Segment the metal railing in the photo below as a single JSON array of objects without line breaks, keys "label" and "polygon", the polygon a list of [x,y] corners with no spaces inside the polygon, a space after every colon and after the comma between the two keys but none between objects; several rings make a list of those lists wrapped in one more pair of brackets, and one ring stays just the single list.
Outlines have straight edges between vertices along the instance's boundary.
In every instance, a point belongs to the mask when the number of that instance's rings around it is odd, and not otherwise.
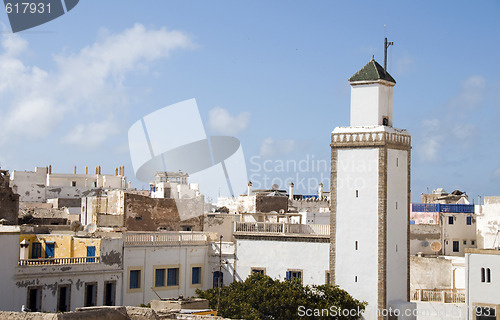
[{"label": "metal railing", "polygon": [[100,262],[100,257],[71,257],[69,258],[49,258],[27,259],[21,259],[17,262],[19,266],[29,266],[50,265],[56,265],[79,264],[94,264]]},{"label": "metal railing", "polygon": [[206,234],[174,233],[135,233],[131,234],[125,234],[125,246],[166,246],[189,245],[195,245],[206,244],[208,240],[208,236]]},{"label": "metal railing", "polygon": [[428,203],[412,203],[412,212],[434,212],[457,213],[474,213],[474,205],[466,204],[450,204]]},{"label": "metal railing", "polygon": [[257,222],[235,222],[234,229],[235,233],[241,232],[242,233],[264,233],[287,234],[294,234],[317,235],[330,235],[330,225],[312,224],[295,224],[279,223]]},{"label": "metal railing", "polygon": [[465,303],[465,290],[463,289],[417,289],[415,290],[411,290],[411,300],[414,301],[432,302],[451,303]]}]

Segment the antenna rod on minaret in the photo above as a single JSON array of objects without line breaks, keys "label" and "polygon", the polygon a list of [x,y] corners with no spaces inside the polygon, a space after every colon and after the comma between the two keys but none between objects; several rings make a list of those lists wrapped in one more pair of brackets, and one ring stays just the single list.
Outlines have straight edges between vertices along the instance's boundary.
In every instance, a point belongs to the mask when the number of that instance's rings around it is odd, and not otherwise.
[{"label": "antenna rod on minaret", "polygon": [[390,45],[394,45],[394,42],[389,42],[387,41],[387,37],[385,37],[384,48],[384,71],[387,72],[387,50]]}]

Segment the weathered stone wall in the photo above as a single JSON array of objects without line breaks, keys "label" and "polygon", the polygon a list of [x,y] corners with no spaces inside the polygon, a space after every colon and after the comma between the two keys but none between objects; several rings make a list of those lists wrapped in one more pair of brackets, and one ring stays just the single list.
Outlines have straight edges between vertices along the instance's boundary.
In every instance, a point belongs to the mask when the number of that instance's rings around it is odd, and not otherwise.
[{"label": "weathered stone wall", "polygon": [[278,212],[283,209],[285,213],[288,212],[288,197],[273,196],[261,195],[256,195],[256,206],[255,208],[256,212],[261,212],[265,213],[273,211]]},{"label": "weathered stone wall", "polygon": [[[201,212],[197,217],[180,221],[181,219],[177,205],[175,199],[151,198],[134,194],[125,194],[125,207],[124,226],[131,231],[155,231],[159,230],[176,231],[182,230],[182,226],[191,226],[193,231],[202,231],[203,223],[202,211],[203,205],[199,209]],[[190,200],[181,200],[185,202]],[[195,209],[198,209],[195,204]]]},{"label": "weathered stone wall", "polygon": [[18,223],[19,199],[19,195],[15,194],[9,185],[10,179],[9,172],[6,170],[0,170],[0,219],[4,219],[7,220],[2,223],[4,224],[17,225]]},{"label": "weathered stone wall", "polygon": [[444,258],[426,257],[422,257],[410,256],[410,286],[412,290],[417,289],[451,289],[452,269],[452,261]]}]

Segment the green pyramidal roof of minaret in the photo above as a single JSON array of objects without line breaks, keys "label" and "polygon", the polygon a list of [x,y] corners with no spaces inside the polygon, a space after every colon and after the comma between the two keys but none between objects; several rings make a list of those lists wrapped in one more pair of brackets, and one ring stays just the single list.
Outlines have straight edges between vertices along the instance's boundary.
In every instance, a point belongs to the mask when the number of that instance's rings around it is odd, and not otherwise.
[{"label": "green pyramidal roof of minaret", "polygon": [[373,59],[369,62],[361,69],[357,72],[350,78],[349,77],[349,82],[366,81],[370,81],[383,80],[395,83],[397,82],[394,79],[388,72],[384,71],[384,68],[372,58]]}]

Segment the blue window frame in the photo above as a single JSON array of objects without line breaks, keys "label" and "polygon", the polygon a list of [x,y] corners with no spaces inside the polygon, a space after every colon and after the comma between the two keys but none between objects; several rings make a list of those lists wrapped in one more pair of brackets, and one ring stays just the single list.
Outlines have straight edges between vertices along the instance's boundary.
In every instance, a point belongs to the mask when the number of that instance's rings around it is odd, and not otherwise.
[{"label": "blue window frame", "polygon": [[[95,246],[87,246],[87,257],[91,257],[95,257]],[[87,258],[86,261],[87,262],[95,262],[95,258]]]},{"label": "blue window frame", "polygon": [[50,243],[46,242],[45,249],[45,258],[54,258],[55,254],[55,243]]},{"label": "blue window frame", "polygon": [[215,288],[224,286],[223,285],[223,273],[218,271],[215,271],[213,274],[213,287]]}]

